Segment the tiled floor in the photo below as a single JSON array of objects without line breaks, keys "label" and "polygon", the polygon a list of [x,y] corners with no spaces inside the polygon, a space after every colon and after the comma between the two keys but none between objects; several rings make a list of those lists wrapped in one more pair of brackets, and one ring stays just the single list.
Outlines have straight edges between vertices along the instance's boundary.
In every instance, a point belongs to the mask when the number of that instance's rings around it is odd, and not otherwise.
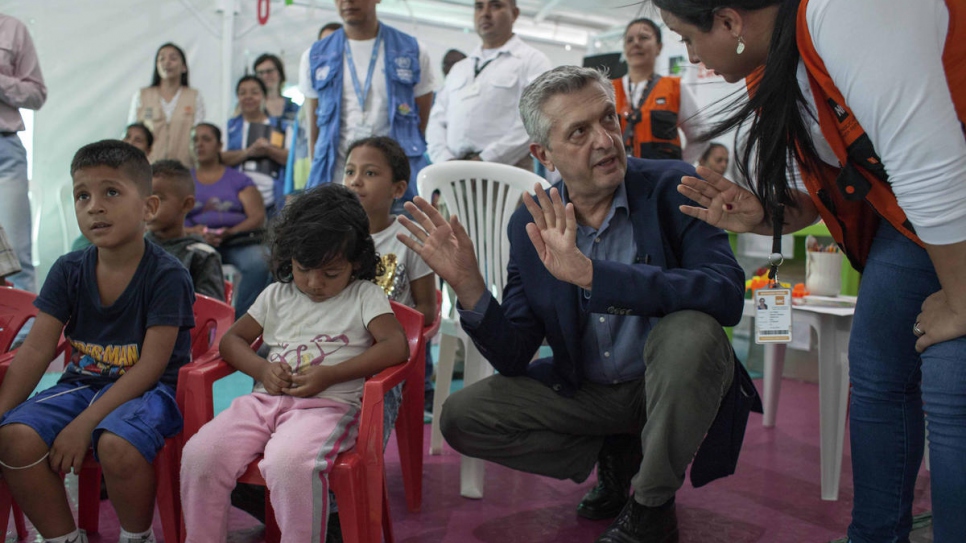
[{"label": "tiled floor", "polygon": [[[832,503],[820,500],[817,386],[788,380],[784,381],[776,428],[763,429],[760,415],[752,414],[737,474],[697,490],[686,484],[677,497],[682,543],[774,543],[827,542],[843,536],[849,520],[852,496],[851,471],[848,458],[844,459],[840,500]],[[395,445],[393,440],[386,455],[396,542],[405,543],[521,543],[526,542],[591,543],[606,526],[606,521],[594,522],[578,518],[573,510],[582,495],[592,484],[591,480],[580,485],[516,472],[496,465],[487,465],[485,496],[482,500],[470,500],[459,497],[459,457],[448,448],[442,456],[427,456],[424,471],[424,499],[421,513],[406,511]],[[253,543],[262,542],[262,526],[240,511],[233,510],[230,542]],[[91,542],[116,542],[118,527],[110,505],[102,504],[102,534],[91,538]],[[929,473],[923,470],[916,489],[915,514],[929,509]],[[915,543],[931,541],[928,533],[916,535]],[[160,536],[160,525],[156,522],[156,531]]]}]

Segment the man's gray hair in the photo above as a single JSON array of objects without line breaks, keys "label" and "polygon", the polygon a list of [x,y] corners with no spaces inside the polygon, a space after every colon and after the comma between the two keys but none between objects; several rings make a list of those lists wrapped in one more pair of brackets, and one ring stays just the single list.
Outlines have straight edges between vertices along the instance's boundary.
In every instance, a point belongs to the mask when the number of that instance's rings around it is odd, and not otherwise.
[{"label": "man's gray hair", "polygon": [[580,91],[590,83],[594,82],[599,83],[612,101],[615,97],[615,93],[612,83],[608,78],[606,72],[593,68],[586,68],[575,66],[560,66],[544,73],[537,78],[524,89],[519,108],[524,125],[530,139],[537,144],[549,148],[549,135],[551,128],[551,120],[544,114],[543,107],[548,100],[558,94],[570,94]]}]

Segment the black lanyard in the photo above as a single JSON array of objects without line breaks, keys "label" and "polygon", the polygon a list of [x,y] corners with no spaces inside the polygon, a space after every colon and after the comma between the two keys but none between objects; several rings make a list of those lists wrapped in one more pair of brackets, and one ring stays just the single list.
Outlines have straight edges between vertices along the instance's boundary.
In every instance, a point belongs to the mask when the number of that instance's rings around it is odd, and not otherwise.
[{"label": "black lanyard", "polygon": [[481,72],[494,61],[497,57],[492,58],[484,63],[481,67],[479,64],[480,58],[476,57],[474,65],[474,79],[478,77]]},{"label": "black lanyard", "polygon": [[774,287],[779,285],[778,274],[778,268],[783,263],[782,246],[782,235],[784,223],[783,214],[784,216],[784,204],[778,204],[774,206],[772,213],[773,237],[772,253],[769,256],[769,261],[770,267],[769,272],[770,286]]},{"label": "black lanyard", "polygon": [[[640,110],[648,98],[657,82],[662,77],[655,73],[648,79],[647,84],[639,100],[637,106],[633,109]],[[630,100],[627,101],[633,104],[633,100],[634,88],[631,84],[629,77],[628,78],[628,84],[630,92]]]},{"label": "black lanyard", "polygon": [[636,107],[634,107],[633,100],[633,89],[628,75],[628,88],[630,96],[628,102],[632,106],[630,111],[624,115],[626,123],[623,138],[625,149],[628,154],[633,156],[634,138],[636,125],[642,120],[642,114],[641,109],[656,85],[661,76],[655,73],[649,79]]}]

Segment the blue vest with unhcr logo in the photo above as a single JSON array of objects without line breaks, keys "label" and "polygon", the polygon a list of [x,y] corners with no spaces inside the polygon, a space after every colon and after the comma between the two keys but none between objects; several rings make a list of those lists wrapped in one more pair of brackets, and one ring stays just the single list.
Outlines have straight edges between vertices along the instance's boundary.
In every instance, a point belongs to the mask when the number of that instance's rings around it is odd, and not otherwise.
[{"label": "blue vest with unhcr logo", "polygon": [[[399,143],[409,159],[412,173],[404,200],[411,200],[416,194],[416,175],[427,163],[425,158],[426,142],[419,129],[420,119],[415,101],[414,87],[420,80],[419,46],[415,38],[381,22],[379,26],[383,39],[384,63],[389,99],[389,136]],[[343,92],[345,33],[340,29],[325,39],[315,42],[310,51],[309,57],[313,88],[318,92],[318,105],[316,116],[319,133],[310,174],[306,188],[330,182],[337,159]]]}]

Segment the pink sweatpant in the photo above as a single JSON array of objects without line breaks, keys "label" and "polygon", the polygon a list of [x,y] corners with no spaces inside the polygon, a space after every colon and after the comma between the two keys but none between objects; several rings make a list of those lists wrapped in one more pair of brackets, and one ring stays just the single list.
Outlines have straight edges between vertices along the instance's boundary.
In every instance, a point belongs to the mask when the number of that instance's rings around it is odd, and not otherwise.
[{"label": "pink sweatpant", "polygon": [[227,537],[227,520],[231,492],[238,478],[259,454],[265,454],[258,467],[266,481],[281,534],[282,543],[324,543],[328,504],[328,475],[338,454],[355,446],[360,409],[332,400],[251,393],[235,399],[230,407],[204,426],[184,447],[181,471],[181,487],[187,542],[210,543],[225,542]]}]

